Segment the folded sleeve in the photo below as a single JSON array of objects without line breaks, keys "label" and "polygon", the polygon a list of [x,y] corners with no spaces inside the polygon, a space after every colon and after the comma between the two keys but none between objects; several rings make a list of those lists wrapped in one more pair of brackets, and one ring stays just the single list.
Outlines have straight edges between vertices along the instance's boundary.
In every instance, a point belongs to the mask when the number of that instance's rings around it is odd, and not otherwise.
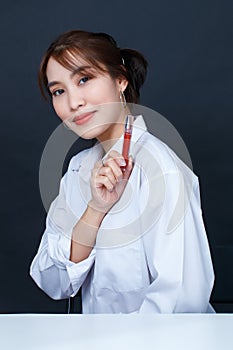
[{"label": "folded sleeve", "polygon": [[30,269],[30,274],[38,286],[53,299],[61,299],[76,295],[79,289],[82,285],[94,263],[95,259],[95,247],[92,251],[88,258],[78,263],[74,263],[69,260],[72,231],[74,226],[78,220],[67,200],[67,195],[72,177],[68,171],[62,179],[60,185],[59,194],[50,207],[46,221],[46,228],[41,240],[38,251],[31,264]]},{"label": "folded sleeve", "polygon": [[74,263],[69,260],[70,250],[70,239],[65,236],[61,236],[60,232],[56,230],[51,223],[49,223],[44,233],[37,253],[32,262],[30,269],[30,275],[41,289],[53,299],[60,299],[67,298],[71,296],[75,296],[79,289],[82,285],[95,260],[95,250],[94,248],[88,258],[79,263]]},{"label": "folded sleeve", "polygon": [[214,275],[208,242],[203,220],[200,203],[200,196],[198,178],[194,175],[188,185],[182,174],[175,173],[164,176],[166,189],[159,219],[143,236],[143,243],[148,266],[148,271],[150,278],[150,284],[145,293],[145,297],[139,312],[174,313],[196,313],[215,312],[209,303],[209,301],[214,281]]}]

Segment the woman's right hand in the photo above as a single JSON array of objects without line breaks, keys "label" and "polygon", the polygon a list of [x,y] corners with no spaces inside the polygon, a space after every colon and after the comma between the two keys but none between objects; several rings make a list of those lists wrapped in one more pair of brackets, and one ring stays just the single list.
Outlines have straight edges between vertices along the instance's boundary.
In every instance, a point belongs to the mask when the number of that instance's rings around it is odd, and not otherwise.
[{"label": "woman's right hand", "polygon": [[130,156],[126,167],[123,171],[121,167],[126,165],[125,161],[122,155],[116,151],[111,151],[108,156],[104,161],[104,165],[102,161],[97,162],[92,172],[91,179],[91,184],[92,198],[88,205],[99,212],[106,214],[111,208],[120,198],[125,188],[133,167],[132,157]]}]

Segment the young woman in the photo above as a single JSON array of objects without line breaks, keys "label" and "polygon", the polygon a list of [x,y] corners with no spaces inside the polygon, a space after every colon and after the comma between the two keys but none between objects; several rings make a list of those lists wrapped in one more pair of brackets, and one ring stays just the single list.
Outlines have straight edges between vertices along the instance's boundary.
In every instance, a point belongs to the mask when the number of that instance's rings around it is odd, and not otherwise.
[{"label": "young woman", "polygon": [[46,88],[51,98],[53,106],[57,114],[66,125],[84,139],[97,138],[96,146],[81,152],[72,158],[67,171],[61,181],[59,195],[51,205],[46,222],[46,228],[37,254],[32,263],[30,273],[35,282],[52,298],[59,299],[75,296],[82,286],[82,313],[138,313],[213,312],[209,300],[213,285],[214,277],[209,248],[201,212],[198,180],[194,173],[185,165],[169,147],[147,131],[142,116],[135,116],[130,149],[131,156],[126,160],[122,155],[123,138],[126,116],[132,113],[133,107],[139,100],[139,91],[146,77],[147,63],[145,59],[139,52],[129,49],[120,49],[112,37],[104,33],[94,33],[75,30],[62,34],[48,49],[42,60],[39,75],[39,82],[43,95]]}]

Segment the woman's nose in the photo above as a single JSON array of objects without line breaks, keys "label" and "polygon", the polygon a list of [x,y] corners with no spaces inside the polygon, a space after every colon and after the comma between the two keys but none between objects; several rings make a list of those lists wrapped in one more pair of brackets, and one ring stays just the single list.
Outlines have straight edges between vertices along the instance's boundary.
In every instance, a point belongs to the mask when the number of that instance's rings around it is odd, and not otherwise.
[{"label": "woman's nose", "polygon": [[85,100],[83,95],[76,91],[71,91],[69,95],[69,106],[71,110],[76,110],[85,105]]}]

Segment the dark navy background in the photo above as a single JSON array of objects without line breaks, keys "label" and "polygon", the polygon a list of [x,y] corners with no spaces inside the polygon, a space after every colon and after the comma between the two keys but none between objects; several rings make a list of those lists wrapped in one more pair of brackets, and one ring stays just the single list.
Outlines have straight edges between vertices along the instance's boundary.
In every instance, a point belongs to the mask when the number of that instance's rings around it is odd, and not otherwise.
[{"label": "dark navy background", "polygon": [[[10,0],[1,4],[0,22],[1,72],[1,129],[1,201],[0,272],[1,279],[0,298],[0,313],[37,312],[66,312],[66,301],[54,301],[38,289],[28,274],[31,261],[37,250],[44,228],[45,212],[40,197],[38,176],[41,155],[47,140],[59,122],[52,109],[41,97],[37,85],[37,71],[40,60],[47,46],[62,32],[73,29],[79,29],[111,33],[120,46],[133,48],[143,52],[149,62],[149,72],[147,81],[142,91],[141,104],[157,111],[169,120],[180,133],[191,155],[194,171],[199,176],[201,189],[202,207],[216,274],[216,281],[211,300],[219,312],[231,312],[233,308],[233,276],[232,272],[233,254],[233,193],[232,189],[233,169],[232,162],[233,100],[232,96],[233,60],[233,29],[232,22],[233,4],[231,0],[182,0],[162,0],[148,1],[128,0],[127,2],[102,0],[77,1],[14,1]],[[86,146],[81,142],[78,148]]]}]

